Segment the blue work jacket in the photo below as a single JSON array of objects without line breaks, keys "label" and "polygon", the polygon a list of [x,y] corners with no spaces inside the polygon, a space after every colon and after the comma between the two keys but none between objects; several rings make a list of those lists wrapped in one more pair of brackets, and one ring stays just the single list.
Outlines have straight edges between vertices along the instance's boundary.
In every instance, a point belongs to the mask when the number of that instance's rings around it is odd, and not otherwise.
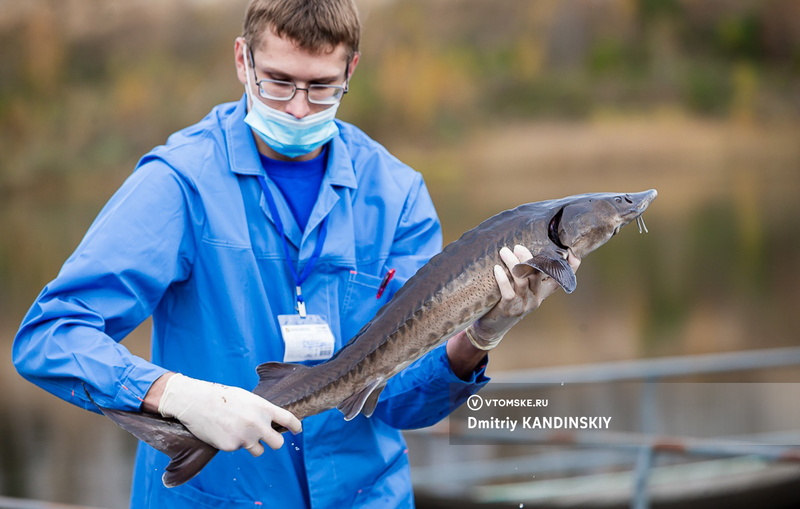
[{"label": "blue work jacket", "polygon": [[[300,230],[283,196],[267,176],[289,243],[291,260],[285,259],[284,248],[257,177],[265,176],[251,131],[245,123],[246,101],[218,105],[202,121],[177,133],[141,159],[135,171],[108,202],[55,280],[45,287],[25,318],[12,348],[15,366],[26,379],[72,403],[97,412],[83,390],[87,389],[98,406],[137,411],[150,385],[169,369],[196,378],[251,389],[257,384],[256,365],[283,359],[284,349],[276,316],[295,312],[295,295],[288,265],[307,262],[314,250],[323,219],[327,221],[328,233],[319,260],[303,287],[309,313],[325,315],[335,335],[337,350],[350,339],[415,271],[441,248],[441,228],[422,178],[355,127],[337,120],[340,133],[330,142],[326,174],[305,232]],[[407,449],[399,430],[429,426],[440,420],[488,381],[480,369],[466,382],[454,376],[441,346],[390,380],[371,419],[360,416],[347,423],[336,409],[304,419],[302,435],[287,434],[285,446],[255,458],[245,451],[220,452],[199,475],[183,486],[165,489],[160,479],[169,458],[140,442],[130,503],[136,508],[227,507],[321,508],[358,507],[413,507]],[[153,319],[151,362],[131,354],[119,341],[150,315]],[[385,294],[376,298],[383,276],[392,268],[397,272]]]}]

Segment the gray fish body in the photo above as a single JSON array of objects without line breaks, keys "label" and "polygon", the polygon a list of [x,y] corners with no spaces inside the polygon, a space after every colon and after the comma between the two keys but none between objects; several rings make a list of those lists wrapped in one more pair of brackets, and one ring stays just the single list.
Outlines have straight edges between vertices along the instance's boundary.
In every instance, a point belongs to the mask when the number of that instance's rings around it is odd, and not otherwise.
[{"label": "gray fish body", "polygon": [[[575,288],[575,275],[566,261],[568,251],[580,259],[606,242],[624,226],[639,217],[656,196],[655,190],[634,194],[588,194],[522,205],[494,216],[449,245],[418,271],[350,342],[326,362],[313,366],[272,362],[258,366],[260,382],[253,392],[290,411],[300,419],[337,407],[350,419],[359,414],[371,415],[383,387],[390,378],[482,316],[501,299],[493,273],[493,266],[502,264],[498,251],[505,246],[522,245],[530,249],[534,259],[513,268],[514,276],[525,277],[541,270],[554,279],[570,294]],[[173,458],[163,479],[166,486],[175,486],[193,477],[213,456],[213,448],[198,439],[195,445],[182,434],[173,447],[166,438],[179,423],[150,415],[145,423],[140,413],[102,410],[122,427]],[[149,432],[160,420],[169,424],[169,428]]]},{"label": "gray fish body", "polygon": [[[526,217],[524,206],[496,216],[470,231],[433,258],[414,275],[352,340],[329,361],[311,368],[301,367],[279,380],[263,380],[254,392],[279,406],[286,408],[300,419],[336,407],[371,384],[376,384],[370,392],[377,390],[391,377],[482,316],[500,300],[500,293],[493,274],[493,266],[502,263],[498,253],[502,246],[521,244],[526,239],[520,227]],[[278,363],[268,363],[262,367],[265,374]],[[355,417],[345,412],[347,418]]]}]

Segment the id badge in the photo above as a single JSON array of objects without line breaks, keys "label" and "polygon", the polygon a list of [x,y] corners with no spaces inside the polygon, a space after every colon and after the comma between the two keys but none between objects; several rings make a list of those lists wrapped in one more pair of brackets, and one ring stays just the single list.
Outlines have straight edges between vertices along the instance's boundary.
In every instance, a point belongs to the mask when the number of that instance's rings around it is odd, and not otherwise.
[{"label": "id badge", "polygon": [[290,315],[278,315],[279,324],[285,347],[284,362],[294,362],[324,360],[328,359],[332,356],[335,344],[335,339],[329,325],[322,316],[309,314],[302,318],[298,313]]}]

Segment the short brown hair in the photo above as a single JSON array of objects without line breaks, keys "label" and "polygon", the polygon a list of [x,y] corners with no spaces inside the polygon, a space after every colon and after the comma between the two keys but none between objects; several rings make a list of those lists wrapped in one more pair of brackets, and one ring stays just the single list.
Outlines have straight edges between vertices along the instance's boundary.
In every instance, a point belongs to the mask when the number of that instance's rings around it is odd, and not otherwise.
[{"label": "short brown hair", "polygon": [[304,49],[313,52],[330,50],[343,43],[348,49],[348,59],[358,51],[360,39],[360,22],[356,6],[352,0],[251,0],[248,5],[244,20],[243,35],[249,47],[257,48],[261,41],[261,36],[265,29],[272,29],[276,35],[290,39]]}]

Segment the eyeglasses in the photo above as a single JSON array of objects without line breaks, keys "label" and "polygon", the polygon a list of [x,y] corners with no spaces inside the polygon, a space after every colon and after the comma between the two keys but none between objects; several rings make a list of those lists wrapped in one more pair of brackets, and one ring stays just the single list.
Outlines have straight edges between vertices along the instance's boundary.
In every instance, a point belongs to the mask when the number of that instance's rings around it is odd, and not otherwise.
[{"label": "eyeglasses", "polygon": [[[339,103],[348,90],[348,84],[347,80],[343,85],[315,84],[309,84],[307,88],[298,87],[296,84],[290,81],[267,79],[258,80],[255,70],[255,63],[251,50],[250,55],[250,59],[253,69],[253,73],[260,96],[266,99],[270,100],[286,102],[292,100],[298,90],[306,91],[308,102],[319,105],[333,105]],[[346,65],[345,77],[349,68],[349,60]]]}]

